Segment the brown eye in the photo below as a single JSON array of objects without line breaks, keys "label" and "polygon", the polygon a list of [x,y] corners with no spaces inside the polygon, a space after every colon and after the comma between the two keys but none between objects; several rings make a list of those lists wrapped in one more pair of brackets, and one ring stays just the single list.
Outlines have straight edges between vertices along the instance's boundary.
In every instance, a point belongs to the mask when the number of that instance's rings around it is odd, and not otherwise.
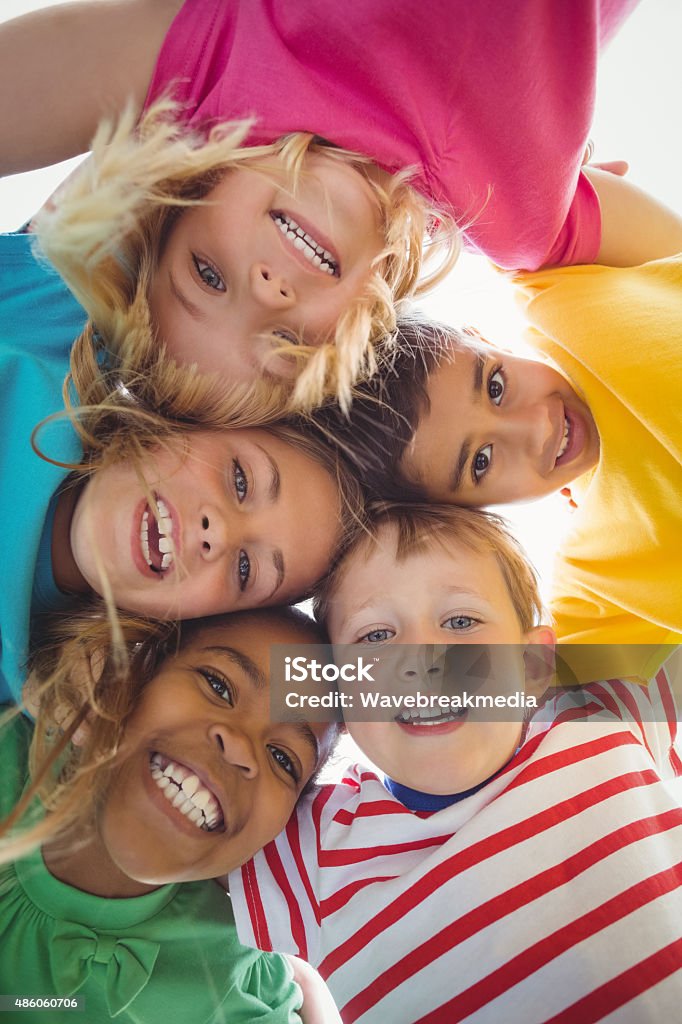
[{"label": "brown eye", "polygon": [[488,380],[487,388],[490,399],[497,405],[499,405],[504,394],[505,390],[505,380],[504,375],[499,367],[493,371]]},{"label": "brown eye", "polygon": [[492,445],[488,445],[478,451],[474,457],[472,465],[472,474],[474,479],[474,483],[478,484],[490,467],[492,455]]}]

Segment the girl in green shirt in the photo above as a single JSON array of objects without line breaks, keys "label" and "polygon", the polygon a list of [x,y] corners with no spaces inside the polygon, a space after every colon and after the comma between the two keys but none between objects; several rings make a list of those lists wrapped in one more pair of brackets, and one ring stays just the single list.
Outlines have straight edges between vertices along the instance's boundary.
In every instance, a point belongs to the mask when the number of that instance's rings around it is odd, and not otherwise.
[{"label": "girl in green shirt", "polygon": [[[30,690],[39,707],[35,729],[18,714],[3,728],[0,749],[5,784],[0,795],[0,812],[7,817],[3,831],[22,823],[3,844],[0,877],[0,919],[3,936],[0,993],[29,999],[29,1010],[17,1003],[22,1021],[45,1020],[73,1019],[73,999],[85,1006],[86,1020],[154,1021],[159,1020],[297,1022],[300,998],[289,961],[242,947],[237,940],[229,899],[212,879],[241,865],[285,826],[297,800],[330,752],[337,728],[327,723],[271,723],[269,701],[269,644],[321,642],[315,624],[292,609],[277,608],[195,621],[180,626],[124,620],[128,666],[120,667],[121,646],[103,648],[95,625],[87,635],[78,621],[67,626],[77,641],[60,638],[37,654]],[[21,797],[31,744],[31,784]]]}]

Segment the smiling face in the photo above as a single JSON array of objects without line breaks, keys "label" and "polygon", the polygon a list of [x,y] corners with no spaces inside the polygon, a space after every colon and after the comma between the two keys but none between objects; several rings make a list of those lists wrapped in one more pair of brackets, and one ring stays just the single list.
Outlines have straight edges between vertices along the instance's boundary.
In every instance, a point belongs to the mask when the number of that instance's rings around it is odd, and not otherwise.
[{"label": "smiling face", "polygon": [[304,786],[327,756],[335,729],[324,723],[271,724],[269,698],[269,645],[301,638],[277,616],[266,613],[236,618],[235,624],[203,629],[174,657],[167,660],[143,692],[128,723],[110,784],[99,804],[97,833],[107,858],[124,877],[149,885],[215,877],[239,867],[284,827]]},{"label": "smiling face", "polygon": [[150,309],[160,337],[177,361],[197,364],[202,371],[225,372],[231,380],[251,380],[265,370],[276,376],[292,376],[292,361],[273,354],[273,342],[263,335],[273,333],[314,346],[333,339],[337,320],[367,284],[371,262],[385,246],[378,207],[367,179],[349,164],[318,153],[306,156],[297,191],[294,196],[281,169],[275,162],[267,173],[246,167],[233,170],[206,196],[206,204],[184,211],[172,229],[160,259],[149,294]]},{"label": "smiling face", "polygon": [[[434,543],[396,560],[396,527],[383,526],[374,542],[359,545],[344,564],[331,600],[327,625],[334,644],[362,644],[378,654],[390,644],[415,645],[401,648],[394,669],[397,683],[410,687],[408,692],[427,691],[435,684],[424,666],[422,645],[484,644],[489,645],[523,645],[533,642],[551,642],[552,632],[538,627],[524,633],[495,554],[479,552],[449,537],[444,545]],[[347,722],[348,731],[368,757],[393,779],[413,789],[435,794],[464,792],[490,777],[512,757],[523,731],[521,721],[484,721],[484,712],[467,711],[463,714],[444,713],[437,719],[432,717],[380,722]],[[521,646],[499,648],[506,675],[504,686],[511,690],[524,690],[524,665]]]},{"label": "smiling face", "polygon": [[132,464],[119,463],[106,467],[89,479],[80,495],[70,522],[70,551],[84,584],[102,594],[102,569],[111,586],[114,600],[119,607],[161,618],[187,618],[278,603],[298,598],[325,572],[339,537],[339,496],[336,483],[322,465],[287,442],[261,429],[189,434],[184,450],[176,445],[151,452],[142,467],[147,489]]},{"label": "smiling face", "polygon": [[484,344],[468,348],[458,347],[452,357],[431,373],[428,383],[429,410],[420,420],[412,443],[401,460],[401,468],[407,479],[420,485],[431,500],[474,506],[536,499],[555,491],[596,465],[599,457],[599,435],[590,410],[560,373],[543,363],[512,356]]}]

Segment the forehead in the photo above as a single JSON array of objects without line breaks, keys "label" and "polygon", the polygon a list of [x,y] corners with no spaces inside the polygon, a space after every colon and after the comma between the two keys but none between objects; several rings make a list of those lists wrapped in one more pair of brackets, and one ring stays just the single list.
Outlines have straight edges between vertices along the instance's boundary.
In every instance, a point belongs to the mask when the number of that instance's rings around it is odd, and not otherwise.
[{"label": "forehead", "polygon": [[199,626],[182,647],[180,653],[193,652],[210,648],[218,650],[222,648],[238,653],[251,660],[267,680],[270,662],[270,649],[272,644],[293,643],[320,643],[320,638],[313,626],[306,628],[306,624],[295,621],[287,622],[285,618],[266,610],[224,616],[219,622]]},{"label": "forehead", "polygon": [[453,528],[418,536],[408,551],[398,557],[398,527],[394,524],[386,524],[378,530],[376,538],[367,538],[355,549],[343,564],[342,573],[331,599],[331,609],[339,614],[347,614],[355,605],[366,604],[375,599],[391,600],[401,592],[415,599],[419,594],[432,595],[438,590],[456,589],[479,594],[497,602],[511,600],[503,573],[494,551],[476,538],[459,538]]}]

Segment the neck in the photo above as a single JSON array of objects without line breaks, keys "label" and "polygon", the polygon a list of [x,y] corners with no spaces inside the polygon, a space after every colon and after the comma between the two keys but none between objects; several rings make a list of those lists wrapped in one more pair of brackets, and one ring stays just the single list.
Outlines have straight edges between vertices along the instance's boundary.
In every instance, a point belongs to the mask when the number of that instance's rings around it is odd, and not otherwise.
[{"label": "neck", "polygon": [[72,887],[93,895],[110,899],[138,897],[159,887],[138,882],[123,873],[110,857],[96,826],[84,840],[82,828],[70,830],[59,838],[47,842],[42,849],[44,861],[51,874],[60,881]]},{"label": "neck", "polygon": [[73,556],[70,537],[71,525],[75,509],[82,491],[83,484],[68,484],[58,495],[53,524],[51,549],[52,569],[56,586],[64,593],[73,594],[88,593],[90,589],[81,573]]}]

